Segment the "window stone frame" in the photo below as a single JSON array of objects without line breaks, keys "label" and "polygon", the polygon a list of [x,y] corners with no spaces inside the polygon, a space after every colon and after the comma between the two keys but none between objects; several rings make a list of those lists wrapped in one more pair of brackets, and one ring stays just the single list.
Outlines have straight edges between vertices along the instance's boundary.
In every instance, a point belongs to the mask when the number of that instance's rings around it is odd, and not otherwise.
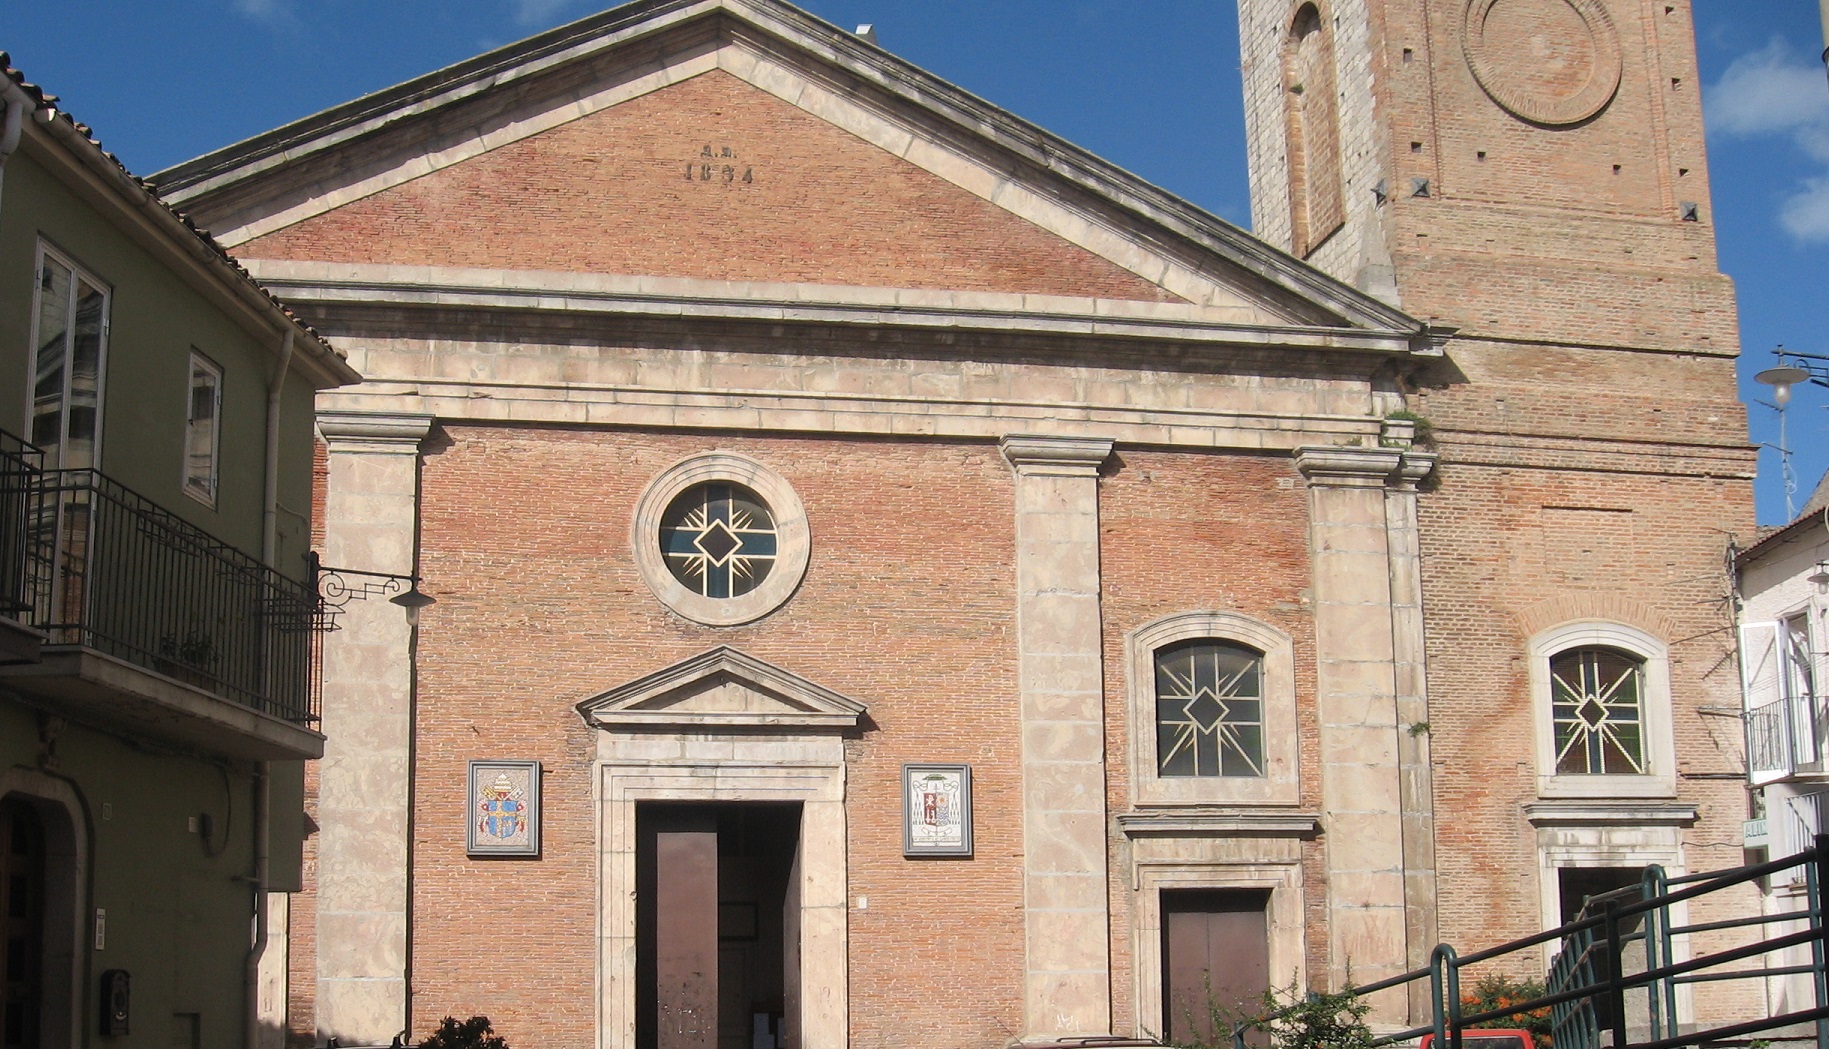
[{"label": "window stone frame", "polygon": [[[644,583],[665,606],[688,620],[705,626],[737,626],[758,620],[782,606],[798,590],[810,558],[810,532],[801,500],[787,480],[755,459],[729,452],[710,452],[688,457],[662,471],[646,488],[636,503],[631,529],[631,544],[635,565]],[[767,578],[747,594],[717,599],[696,593],[676,580],[666,563],[658,542],[664,512],[680,494],[701,483],[738,484],[753,491],[770,509],[777,531],[777,557]]]},{"label": "window stone frame", "polygon": [[[1126,673],[1129,696],[1129,750],[1132,803],[1137,806],[1296,805],[1300,802],[1295,674],[1292,638],[1281,629],[1237,613],[1205,611],[1181,613],[1157,619],[1130,632],[1126,639]],[[1265,776],[1259,777],[1225,776],[1165,777],[1158,775],[1156,736],[1155,655],[1161,648],[1189,640],[1213,640],[1244,644],[1263,653],[1262,690]]]},{"label": "window stone frame", "polygon": [[[1544,798],[1664,798],[1676,796],[1675,765],[1668,646],[1649,633],[1617,622],[1588,620],[1565,623],[1539,632],[1528,645],[1529,682],[1535,738],[1538,796]],[[1556,771],[1550,664],[1552,658],[1568,649],[1602,647],[1623,651],[1643,661],[1641,707],[1646,773],[1564,774]]]}]

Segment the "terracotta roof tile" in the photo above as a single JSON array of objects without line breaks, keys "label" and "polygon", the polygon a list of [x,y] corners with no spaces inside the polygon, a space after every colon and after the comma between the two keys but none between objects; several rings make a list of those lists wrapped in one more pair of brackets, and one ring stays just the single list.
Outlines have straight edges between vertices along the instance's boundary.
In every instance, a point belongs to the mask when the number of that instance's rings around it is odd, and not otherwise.
[{"label": "terracotta roof tile", "polygon": [[325,353],[340,361],[347,361],[347,355],[331,344],[311,326],[302,320],[292,309],[263,286],[205,230],[196,225],[186,214],[172,207],[162,199],[153,183],[134,174],[113,154],[104,149],[91,128],[57,107],[58,96],[49,93],[27,80],[23,72],[12,66],[10,54],[0,50],[0,72],[31,99],[37,114],[50,114],[49,119],[62,121],[77,132],[99,155],[116,168],[134,186],[178,220],[186,229],[220,258],[245,282],[260,293],[274,308],[303,333],[315,340]]}]

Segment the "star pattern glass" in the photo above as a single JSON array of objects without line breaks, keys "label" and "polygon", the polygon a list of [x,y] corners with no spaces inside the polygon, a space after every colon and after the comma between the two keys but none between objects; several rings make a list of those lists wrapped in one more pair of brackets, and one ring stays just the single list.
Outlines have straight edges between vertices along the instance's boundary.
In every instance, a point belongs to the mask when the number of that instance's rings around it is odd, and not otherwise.
[{"label": "star pattern glass", "polygon": [[1645,772],[1643,725],[1643,662],[1622,651],[1597,647],[1572,649],[1556,654],[1550,662],[1557,774],[1641,774]]},{"label": "star pattern glass", "polygon": [[693,486],[674,499],[663,515],[659,543],[669,571],[681,583],[701,595],[714,598],[736,597],[754,590],[770,573],[777,555],[778,539],[774,517],[758,496],[748,489],[731,483],[715,482]]},{"label": "star pattern glass", "polygon": [[1196,640],[1158,650],[1155,660],[1158,771],[1160,776],[1264,776],[1262,653],[1225,641]]}]

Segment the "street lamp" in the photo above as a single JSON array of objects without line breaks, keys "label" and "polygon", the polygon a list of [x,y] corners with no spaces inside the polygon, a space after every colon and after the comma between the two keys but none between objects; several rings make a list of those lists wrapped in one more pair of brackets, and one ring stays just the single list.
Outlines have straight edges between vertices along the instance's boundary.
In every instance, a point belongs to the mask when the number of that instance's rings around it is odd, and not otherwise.
[{"label": "street lamp", "polygon": [[[1774,351],[1778,364],[1754,375],[1755,381],[1773,387],[1773,400],[1778,412],[1780,430],[1778,448],[1781,460],[1781,473],[1785,495],[1786,521],[1792,520],[1796,515],[1795,506],[1796,481],[1792,465],[1792,452],[1788,444],[1786,407],[1790,401],[1792,389],[1796,384],[1807,382],[1829,388],[1829,357],[1786,350],[1781,344]],[[1829,0],[1823,0],[1825,11],[1829,13]]]}]

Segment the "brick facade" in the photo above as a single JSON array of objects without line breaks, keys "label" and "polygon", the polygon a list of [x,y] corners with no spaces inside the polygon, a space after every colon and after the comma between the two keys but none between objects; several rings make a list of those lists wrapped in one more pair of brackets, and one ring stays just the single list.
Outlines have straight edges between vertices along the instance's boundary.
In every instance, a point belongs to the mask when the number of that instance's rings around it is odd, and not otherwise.
[{"label": "brick facade", "polygon": [[[619,1047],[632,1031],[633,912],[610,894],[632,807],[607,796],[610,765],[640,752],[678,779],[665,800],[713,799],[742,762],[816,766],[841,787],[843,847],[812,857],[804,885],[844,904],[805,923],[837,956],[803,963],[807,1048],[965,1045],[1163,1031],[1161,901],[1178,888],[1238,890],[1265,898],[1274,982],[1319,985],[1418,966],[1441,940],[1468,949],[1541,929],[1561,866],[1730,866],[1744,801],[1736,732],[1703,709],[1733,704],[1723,543],[1751,529],[1750,460],[1734,392],[1732,290],[1714,268],[1686,5],[1606,4],[1613,20],[1585,46],[1579,6],[1548,0],[1505,4],[1493,31],[1577,45],[1555,52],[1620,76],[1596,111],[1559,124],[1589,80],[1553,63],[1536,72],[1461,41],[1463,3],[1335,0],[1317,5],[1338,98],[1303,102],[1302,120],[1338,116],[1338,191],[1345,222],[1297,263],[1068,147],[770,0],[721,0],[639,49],[486,89],[397,131],[358,129],[369,113],[334,111],[298,126],[291,174],[232,154],[164,183],[350,352],[370,383],[320,405],[342,427],[427,425],[415,478],[383,493],[417,507],[412,524],[377,533],[375,549],[410,548],[433,596],[410,647],[326,681],[326,705],[359,703],[370,676],[412,667],[410,899],[402,942],[366,959],[411,987],[407,1003],[343,1002],[427,1031],[443,1014],[487,1013],[512,1044]],[[1287,638],[1295,768],[1287,797],[1207,780],[1165,802],[1132,780],[1137,632],[1186,614]],[[713,451],[761,464],[803,502],[812,545],[805,578],[782,604],[738,626],[708,626],[658,596],[633,553],[642,493],[674,463]],[[1668,649],[1671,762],[1600,817],[1546,788],[1533,640],[1571,623],[1612,623]],[[866,706],[842,745],[777,730],[626,732],[583,720],[574,706],[720,645]],[[1244,0],[1241,16],[1254,211],[1264,243],[1291,246],[1286,35],[1298,3]],[[464,854],[465,761],[537,758],[545,768],[542,856],[477,860]],[[973,766],[976,850],[971,860],[904,859],[898,791],[902,763],[958,761]],[[309,890],[292,905],[295,1037],[332,1035],[322,1003],[362,975],[306,927],[325,923]],[[579,24],[608,42],[662,14],[650,1]],[[473,75],[460,67],[398,90],[402,113]],[[1440,459],[1411,444],[1399,408],[1428,418]],[[457,950],[482,920],[493,922],[488,957]],[[1385,996],[1375,1018],[1397,1023],[1417,1007]],[[348,507],[373,479],[348,466]],[[1703,988],[1698,1010],[1743,1006]]]},{"label": "brick facade", "polygon": [[250,257],[594,273],[649,274],[719,280],[926,288],[1174,301],[1177,297],[826,122],[743,84],[723,71],[713,71],[427,175],[257,239],[241,249]]}]

